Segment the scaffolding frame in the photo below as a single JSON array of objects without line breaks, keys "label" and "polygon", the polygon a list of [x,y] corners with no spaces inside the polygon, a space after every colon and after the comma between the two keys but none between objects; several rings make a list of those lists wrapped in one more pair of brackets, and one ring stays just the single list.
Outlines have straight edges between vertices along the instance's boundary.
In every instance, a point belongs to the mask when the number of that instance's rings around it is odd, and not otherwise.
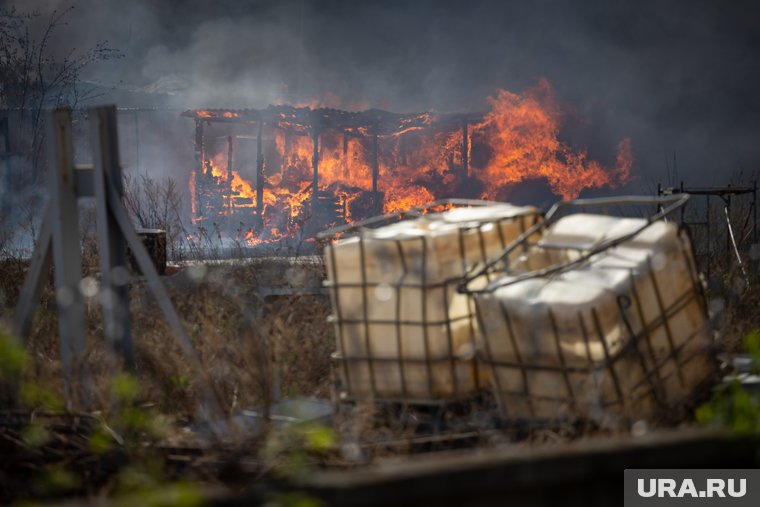
[{"label": "scaffolding frame", "polygon": [[[749,221],[752,220],[751,239],[752,243],[756,244],[758,240],[757,215],[757,181],[753,181],[752,186],[743,186],[687,187],[682,180],[678,187],[664,187],[659,182],[657,188],[657,196],[664,196],[686,194],[704,199],[704,210],[700,214],[703,219],[687,220],[686,215],[687,205],[681,207],[679,215],[679,224],[691,228],[699,227],[704,228],[706,236],[706,246],[705,250],[700,250],[695,246],[695,258],[710,279],[712,272],[710,263],[714,253],[710,239],[713,227],[711,223],[712,215],[711,211],[713,203],[716,199],[723,202],[726,226],[724,258],[727,265],[734,254],[742,271],[746,275],[739,251],[741,240],[737,243],[730,218],[733,201],[735,197],[751,196],[749,211],[742,227],[744,229]],[[693,198],[689,202],[694,203]]]}]

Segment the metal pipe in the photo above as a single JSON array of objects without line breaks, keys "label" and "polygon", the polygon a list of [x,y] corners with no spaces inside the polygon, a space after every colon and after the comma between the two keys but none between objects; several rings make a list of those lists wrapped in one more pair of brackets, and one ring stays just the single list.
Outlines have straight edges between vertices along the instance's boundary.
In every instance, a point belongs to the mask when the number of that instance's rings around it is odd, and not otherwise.
[{"label": "metal pipe", "polygon": [[706,243],[707,247],[706,256],[706,273],[709,281],[711,274],[711,270],[712,250],[710,228],[710,209],[711,205],[710,200],[710,194],[706,194],[706,217],[705,221],[706,225]]}]

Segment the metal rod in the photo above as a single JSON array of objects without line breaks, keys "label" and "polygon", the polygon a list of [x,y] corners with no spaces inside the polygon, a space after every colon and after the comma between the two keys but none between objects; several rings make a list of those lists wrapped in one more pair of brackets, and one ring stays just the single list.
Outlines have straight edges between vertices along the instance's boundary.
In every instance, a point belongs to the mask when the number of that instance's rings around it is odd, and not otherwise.
[{"label": "metal rod", "polygon": [[711,205],[710,200],[710,196],[709,193],[706,197],[706,212],[705,216],[706,230],[706,243],[707,247],[706,254],[706,269],[707,279],[709,280],[711,276],[711,261],[712,253],[710,228],[710,209]]},{"label": "metal rod", "polygon": [[89,367],[84,359],[87,343],[84,300],[80,287],[82,265],[79,238],[79,219],[74,160],[74,147],[72,135],[72,113],[70,109],[57,109],[50,114],[47,126],[48,159],[52,170],[49,178],[53,220],[52,233],[52,249],[55,266],[54,270],[59,319],[59,340],[62,366],[64,371],[66,395],[70,408],[80,402],[85,409],[90,403]]},{"label": "metal rod", "polygon": [[677,352],[675,344],[676,342],[667,311],[664,305],[664,301],[662,295],[652,264],[651,257],[647,257],[647,262],[648,266],[647,273],[654,291],[657,307],[662,318],[666,337],[670,350],[669,357],[673,360],[677,370],[678,377],[681,387],[686,387],[686,382],[682,371],[678,365],[678,361]]},{"label": "metal rod", "polygon": [[729,219],[730,214],[731,210],[731,196],[729,195],[724,198],[724,212],[726,219],[726,226],[725,249],[724,261],[727,270],[729,270],[730,256],[730,241],[731,227]]},{"label": "metal rod", "polygon": [[552,332],[560,365],[560,368],[573,412],[577,410],[577,406],[575,394],[573,390],[572,383],[569,376],[568,367],[566,363],[560,339],[559,327],[556,321],[556,317],[550,307],[548,310],[548,318]]},{"label": "metal rod", "polygon": [[44,286],[47,280],[53,260],[52,255],[52,239],[53,205],[49,203],[43,215],[40,231],[28,271],[19,295],[13,322],[13,336],[21,339],[25,342],[28,337],[34,315]]},{"label": "metal rod", "polygon": [[[605,333],[602,329],[596,308],[592,308],[591,313],[592,320],[599,342],[602,346],[605,358],[604,365],[609,371],[617,398],[624,411],[626,407],[626,402],[618,375],[618,374],[615,368],[615,362],[610,353]],[[600,397],[603,397],[603,391],[600,391]]]},{"label": "metal rod", "polygon": [[135,371],[135,359],[129,312],[129,290],[124,276],[127,272],[127,242],[113,214],[108,207],[108,195],[106,187],[106,173],[111,180],[118,194],[123,195],[122,174],[119,156],[116,107],[112,106],[103,106],[89,110],[90,132],[90,141],[93,152],[93,185],[96,202],[98,247],[101,275],[101,289],[100,293],[106,341],[116,357],[123,357],[125,367],[130,371]]}]

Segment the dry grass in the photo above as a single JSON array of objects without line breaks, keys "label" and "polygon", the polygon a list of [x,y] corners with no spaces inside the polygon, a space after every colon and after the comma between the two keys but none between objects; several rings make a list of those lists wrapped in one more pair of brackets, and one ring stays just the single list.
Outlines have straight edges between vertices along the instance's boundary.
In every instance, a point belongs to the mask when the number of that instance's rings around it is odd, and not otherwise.
[{"label": "dry grass", "polygon": [[[225,413],[254,408],[271,401],[275,388],[274,381],[277,377],[282,396],[298,395],[328,397],[330,390],[329,357],[334,341],[332,328],[327,322],[329,304],[326,296],[294,296],[263,299],[258,295],[261,261],[255,264],[245,263],[187,269],[166,280],[172,300],[198,353],[204,372],[196,372],[183,354],[144,282],[134,283],[130,289],[132,334],[135,345],[138,377],[143,387],[144,403],[156,404],[162,411],[183,420],[193,419],[200,398],[202,377],[208,377]],[[47,387],[55,396],[64,397],[59,353],[57,315],[54,309],[52,289],[47,287],[28,341],[28,349],[33,359],[25,373],[26,380]],[[109,406],[109,380],[113,374],[112,362],[103,343],[103,325],[98,299],[86,299],[88,350],[86,358],[95,392],[95,408],[107,410]],[[2,267],[20,283],[25,267],[6,262]],[[14,305],[18,293],[10,291],[4,292],[6,307]],[[201,272],[202,276],[192,276],[193,270]]]}]

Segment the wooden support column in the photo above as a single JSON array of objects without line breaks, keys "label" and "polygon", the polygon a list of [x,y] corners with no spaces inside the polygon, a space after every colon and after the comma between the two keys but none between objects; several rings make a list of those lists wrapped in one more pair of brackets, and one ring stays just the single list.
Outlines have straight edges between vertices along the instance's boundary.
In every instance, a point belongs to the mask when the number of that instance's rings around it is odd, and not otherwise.
[{"label": "wooden support column", "polygon": [[233,202],[232,189],[232,185],[234,165],[234,139],[230,131],[227,141],[228,145],[227,170],[227,201],[225,204],[228,210],[228,213],[232,213]]},{"label": "wooden support column", "polygon": [[342,138],[343,143],[342,144],[342,167],[343,177],[346,181],[349,177],[349,172],[348,149],[348,135],[344,130]]},{"label": "wooden support column", "polygon": [[264,181],[264,169],[263,138],[263,120],[259,120],[257,139],[257,158],[256,181],[256,194],[257,192],[256,207],[257,213],[259,220],[263,221],[263,203]]},{"label": "wooden support column", "polygon": [[289,158],[291,146],[291,134],[288,128],[283,129],[284,145],[283,149],[282,156],[281,174],[285,174],[284,173],[290,165],[290,158]]},{"label": "wooden support column", "polygon": [[374,127],[372,135],[372,190],[375,214],[380,214],[382,211],[382,205],[378,190],[379,168],[379,155],[377,126]]},{"label": "wooden support column", "polygon": [[48,150],[48,159],[51,172],[49,176],[52,211],[52,248],[55,265],[56,299],[59,312],[59,342],[67,399],[75,406],[87,406],[89,402],[89,377],[85,355],[87,346],[83,296],[80,287],[82,265],[79,239],[78,204],[73,142],[71,132],[72,118],[70,109],[57,109],[49,117],[47,126]]},{"label": "wooden support column", "polygon": [[195,130],[194,162],[195,162],[194,178],[195,208],[195,218],[201,218],[203,214],[202,191],[201,187],[204,183],[205,169],[204,136],[204,132],[203,121],[200,119],[196,119]]},{"label": "wooden support column", "polygon": [[469,145],[468,122],[465,117],[462,124],[462,158],[463,174],[465,178],[469,177]]},{"label": "wooden support column", "polygon": [[319,160],[319,125],[315,118],[312,123],[313,147],[313,154],[312,161],[313,171],[312,194],[312,204],[311,208],[312,218],[311,216],[312,221],[316,219],[316,214],[318,198],[318,190],[319,174],[318,170]]}]

